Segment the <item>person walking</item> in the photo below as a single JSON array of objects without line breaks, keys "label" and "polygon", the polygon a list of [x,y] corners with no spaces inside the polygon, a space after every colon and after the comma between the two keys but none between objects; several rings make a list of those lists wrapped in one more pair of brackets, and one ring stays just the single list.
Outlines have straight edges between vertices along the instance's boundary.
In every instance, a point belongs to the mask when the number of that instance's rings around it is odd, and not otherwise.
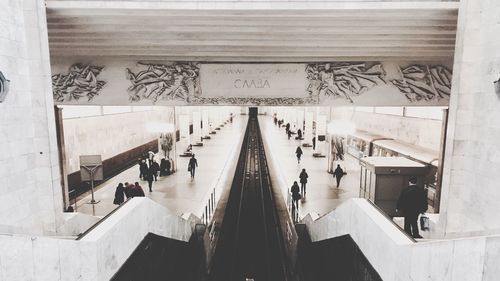
[{"label": "person walking", "polygon": [[304,195],[305,195],[306,191],[306,186],[308,179],[308,175],[306,171],[306,169],[302,169],[302,170],[299,176],[301,185],[301,194]]},{"label": "person walking", "polygon": [[336,179],[337,187],[338,188],[340,184],[340,182],[342,178],[345,174],[345,173],[341,167],[339,166],[341,165],[337,165],[337,167],[334,172],[333,174]]},{"label": "person walking", "polygon": [[297,182],[298,181],[294,181],[294,182],[291,188],[292,198],[292,204],[298,211],[298,200],[302,199],[299,191],[299,186]]},{"label": "person walking", "polygon": [[408,185],[401,193],[397,205],[396,212],[402,212],[404,216],[404,230],[410,235],[415,238],[422,238],[419,233],[418,222],[417,224],[418,217],[420,213],[425,213],[428,207],[427,200],[427,195],[423,187],[419,187],[417,184],[417,179],[413,177],[409,179]]},{"label": "person walking", "polygon": [[299,147],[301,146],[298,146],[295,152],[297,159],[298,163],[300,163],[301,157],[303,154],[303,152],[301,148]]},{"label": "person walking", "polygon": [[290,123],[288,123],[285,125],[286,133],[289,134],[290,130]]},{"label": "person walking", "polygon": [[312,139],[313,150],[315,150],[316,144],[316,139],[315,135]]},{"label": "person walking", "polygon": [[145,197],[145,194],[142,188],[137,181],[136,183],[135,181],[135,184],[133,188],[133,196],[131,197]]},{"label": "person walking", "polygon": [[158,163],[154,160],[153,161],[150,167],[150,171],[153,175],[154,179],[154,181],[157,181],[158,173],[160,171],[160,167]]},{"label": "person walking", "polygon": [[149,192],[152,192],[153,181],[155,180],[154,177],[154,173],[152,169],[150,169],[150,170],[146,177],[147,183],[148,181]]},{"label": "person walking", "polygon": [[119,183],[117,187],[116,186],[114,201],[113,199],[113,204],[118,205],[122,204],[124,201],[124,187],[123,183]]},{"label": "person walking", "polygon": [[196,167],[198,167],[197,158],[196,160],[194,153],[190,159],[188,166],[188,171],[190,172],[192,180],[194,178],[195,174]]},{"label": "person walking", "polygon": [[140,173],[140,179],[146,180],[146,176],[148,172],[148,167],[145,160],[141,160],[139,164],[140,166],[139,165]]}]

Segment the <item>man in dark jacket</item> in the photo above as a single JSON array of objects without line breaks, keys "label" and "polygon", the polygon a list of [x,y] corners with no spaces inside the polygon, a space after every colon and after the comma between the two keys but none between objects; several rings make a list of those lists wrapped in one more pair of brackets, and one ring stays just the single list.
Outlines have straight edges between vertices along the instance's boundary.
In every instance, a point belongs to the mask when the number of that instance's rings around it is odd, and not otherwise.
[{"label": "man in dark jacket", "polygon": [[198,167],[197,159],[196,159],[194,154],[193,154],[189,162],[188,167],[188,171],[190,172],[191,176],[192,180],[193,179],[195,175],[195,171],[196,167]]},{"label": "man in dark jacket", "polygon": [[424,213],[428,207],[427,200],[427,196],[425,190],[421,187],[417,186],[417,179],[413,177],[409,179],[409,183],[408,187],[403,190],[400,195],[399,199],[397,203],[397,212],[402,212],[404,216],[404,230],[410,235],[415,238],[423,238],[419,234],[419,230],[417,220],[420,213]]},{"label": "man in dark jacket", "polygon": [[306,171],[306,169],[302,169],[302,170],[299,176],[301,185],[301,192],[304,196],[306,192],[306,186],[308,179],[308,175]]},{"label": "man in dark jacket", "polygon": [[167,174],[167,160],[164,158],[162,158],[160,162],[160,176],[166,176]]},{"label": "man in dark jacket", "polygon": [[146,176],[148,172],[148,167],[145,161],[146,160],[141,160],[139,164],[140,166],[139,165],[140,173],[140,178],[145,180],[146,178]]},{"label": "man in dark jacket", "polygon": [[300,163],[301,157],[303,154],[303,152],[301,148],[300,147],[299,145],[296,149],[295,153],[297,158],[298,163]]},{"label": "man in dark jacket", "polygon": [[150,171],[152,174],[154,178],[154,181],[157,181],[158,173],[160,171],[160,167],[158,163],[154,160],[153,161],[151,165],[150,170]]},{"label": "man in dark jacket", "polygon": [[337,185],[337,189],[339,187],[340,183],[341,180],[345,173],[344,170],[339,166],[341,165],[337,165],[337,167],[333,173],[334,178],[335,177]]}]

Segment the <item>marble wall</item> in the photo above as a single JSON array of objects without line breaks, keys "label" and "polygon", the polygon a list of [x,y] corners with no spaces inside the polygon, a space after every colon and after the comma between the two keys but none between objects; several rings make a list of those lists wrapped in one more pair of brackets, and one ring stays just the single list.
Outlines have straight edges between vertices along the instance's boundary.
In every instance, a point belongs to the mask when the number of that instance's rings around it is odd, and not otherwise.
[{"label": "marble wall", "polygon": [[500,233],[500,221],[498,217],[500,213],[500,194],[496,176],[500,170],[500,149],[499,144],[500,130],[500,96],[495,93],[493,82],[500,78],[500,36],[500,24],[498,17],[500,10],[500,2],[496,0],[462,0],[460,6],[457,41],[450,108],[448,136],[446,145],[441,210],[442,214],[441,223],[444,235],[448,237],[474,235],[485,233]]},{"label": "marble wall", "polygon": [[54,281],[102,281],[109,280],[130,255],[148,232],[183,241],[187,241],[191,235],[195,220],[187,221],[175,215],[162,206],[147,198],[134,198],[91,232],[80,240],[16,235],[12,236],[0,235],[0,261],[0,280],[19,281],[49,280]]},{"label": "marble wall", "polygon": [[2,11],[0,21],[0,69],[11,82],[10,91],[4,102],[0,104],[0,177],[3,183],[0,187],[0,225],[7,227],[15,226],[29,233],[53,233],[62,220],[60,216],[63,208],[54,117],[46,20],[44,1],[32,0],[7,1],[3,0],[0,4]]},{"label": "marble wall", "polygon": [[352,237],[374,268],[380,275],[384,281],[412,280],[417,281],[437,280],[442,281],[492,281],[498,279],[500,258],[498,253],[500,245],[500,236],[478,237],[463,239],[455,239],[413,242],[408,238],[370,204],[363,199],[351,199],[340,206],[334,211],[314,221],[309,215],[304,219],[313,241],[317,241],[348,234]]},{"label": "marble wall", "polygon": [[148,123],[154,122],[167,123],[172,123],[171,116],[174,107],[155,107],[148,111],[133,112],[77,118],[64,119],[64,136],[66,152],[67,166],[67,172],[72,173],[80,170],[79,165],[79,155],[101,154],[103,160],[110,158],[116,155],[145,144],[158,138],[159,134],[148,130]]}]

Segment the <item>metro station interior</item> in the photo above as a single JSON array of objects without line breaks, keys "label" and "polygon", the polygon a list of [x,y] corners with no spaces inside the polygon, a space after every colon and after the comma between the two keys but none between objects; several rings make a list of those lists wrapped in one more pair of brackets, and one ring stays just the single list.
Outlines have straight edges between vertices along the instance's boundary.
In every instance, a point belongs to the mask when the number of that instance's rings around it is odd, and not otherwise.
[{"label": "metro station interior", "polygon": [[2,11],[0,35],[0,188],[0,281],[92,281],[96,280],[255,281],[492,281],[500,279],[500,193],[495,175],[500,171],[500,36],[500,0],[346,0],[302,1],[39,0],[0,0]]}]

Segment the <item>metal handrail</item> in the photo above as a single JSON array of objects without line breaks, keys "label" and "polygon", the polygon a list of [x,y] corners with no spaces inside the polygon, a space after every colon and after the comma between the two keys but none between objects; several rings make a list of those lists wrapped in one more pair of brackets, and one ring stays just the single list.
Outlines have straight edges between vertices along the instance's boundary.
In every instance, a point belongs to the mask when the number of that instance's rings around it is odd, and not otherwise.
[{"label": "metal handrail", "polygon": [[79,234],[75,240],[80,240],[96,228],[102,223],[126,204],[133,198],[127,198],[127,200],[125,201],[116,208],[109,213],[85,231],[84,232]]}]

